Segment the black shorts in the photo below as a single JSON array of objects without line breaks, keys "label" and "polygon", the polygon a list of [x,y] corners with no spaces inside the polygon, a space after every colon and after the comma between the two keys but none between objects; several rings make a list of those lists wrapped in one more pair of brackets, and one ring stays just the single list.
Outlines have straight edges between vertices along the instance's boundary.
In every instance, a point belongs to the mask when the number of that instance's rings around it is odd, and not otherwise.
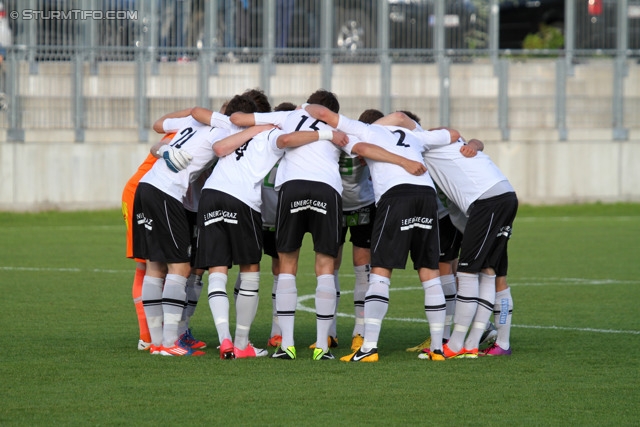
[{"label": "black shorts", "polygon": [[440,257],[440,262],[449,262],[458,258],[460,250],[463,235],[453,224],[449,215],[447,215],[439,220]]},{"label": "black shorts", "polygon": [[278,258],[278,255],[276,247],[276,238],[275,227],[271,228],[263,228],[262,234],[263,238],[263,253],[272,257],[273,258]]},{"label": "black shorts", "polygon": [[133,237],[134,251],[134,257],[155,262],[170,263],[181,263],[190,262],[191,256],[191,230],[186,212],[182,203],[148,183],[140,183],[136,191],[134,202],[134,233]]},{"label": "black shorts", "polygon": [[384,194],[378,202],[376,216],[372,235],[371,256],[371,266],[392,269],[405,269],[409,252],[416,270],[421,268],[438,269],[439,257],[439,243],[436,194],[434,189],[430,187],[404,184],[393,187]]},{"label": "black shorts", "polygon": [[199,234],[196,267],[205,269],[212,267],[225,266],[231,268],[232,264],[241,265],[259,264],[262,254],[262,222],[260,213],[238,199],[224,192],[210,189],[204,189],[199,203],[198,218]]},{"label": "black shorts", "polygon": [[345,244],[347,231],[351,232],[349,241],[355,246],[362,248],[370,248],[371,244],[371,237],[376,210],[375,203],[352,211],[344,211],[342,217],[342,229],[340,245]]},{"label": "black shorts", "polygon": [[459,259],[458,272],[477,273],[486,268],[500,269],[500,275],[506,275],[508,267],[507,256],[507,245],[512,231],[512,227],[518,208],[518,200],[514,191],[494,197],[476,201],[470,206],[469,218],[462,241]]},{"label": "black shorts", "polygon": [[276,243],[278,252],[283,253],[293,252],[301,247],[305,232],[310,232],[313,238],[315,252],[322,253],[333,257],[337,256],[340,244],[342,215],[342,202],[340,194],[328,184],[303,180],[292,180],[282,185],[279,192],[276,225]]}]

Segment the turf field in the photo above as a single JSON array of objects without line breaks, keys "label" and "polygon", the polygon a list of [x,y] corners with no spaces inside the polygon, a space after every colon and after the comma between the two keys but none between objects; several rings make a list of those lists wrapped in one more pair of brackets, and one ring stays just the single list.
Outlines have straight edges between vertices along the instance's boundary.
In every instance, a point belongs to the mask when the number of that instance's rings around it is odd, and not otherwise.
[{"label": "turf field", "polygon": [[[265,359],[222,361],[216,355],[217,338],[204,291],[192,325],[195,336],[210,343],[205,358],[153,357],[137,350],[137,323],[131,296],[134,263],[124,258],[124,227],[119,211],[25,214],[0,213],[0,379],[0,425],[354,425],[640,425],[640,261],[640,204],[596,205],[520,208],[511,242],[509,279],[514,300],[511,357],[423,362],[404,350],[427,337],[422,290],[413,270],[396,270],[392,279],[390,308],[379,341],[380,361],[369,365],[336,361],[313,362],[307,345],[315,340],[313,256],[306,241],[299,273],[300,304],[296,320],[297,361]],[[347,250],[341,278],[342,292],[336,357],[348,354],[352,324],[352,271]],[[268,260],[263,265],[261,302],[250,340],[263,347],[270,332],[271,282]]]}]

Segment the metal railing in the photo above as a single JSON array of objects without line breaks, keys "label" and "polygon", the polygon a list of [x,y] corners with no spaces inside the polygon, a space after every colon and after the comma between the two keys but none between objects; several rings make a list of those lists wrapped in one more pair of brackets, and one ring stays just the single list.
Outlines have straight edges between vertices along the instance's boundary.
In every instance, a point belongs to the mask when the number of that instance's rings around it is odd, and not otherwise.
[{"label": "metal railing", "polygon": [[[216,108],[228,97],[249,87],[260,87],[274,100],[295,94],[303,99],[308,93],[308,81],[341,94],[335,87],[358,87],[360,73],[376,86],[346,95],[347,112],[375,106],[385,112],[407,107],[441,125],[472,122],[480,105],[490,105],[494,115],[476,120],[498,128],[506,141],[514,127],[552,127],[563,141],[572,128],[611,127],[613,139],[628,139],[628,127],[635,126],[640,96],[625,94],[625,83],[640,54],[640,0],[569,0],[565,1],[475,0],[109,0],[3,0],[4,19],[0,10],[0,35],[4,24],[9,25],[11,43],[0,40],[6,51],[3,66],[4,113],[0,113],[0,125],[7,129],[9,140],[24,141],[24,129],[73,129],[75,141],[83,141],[86,129],[138,129],[139,139],[146,142],[150,121],[170,110],[196,104]],[[475,104],[465,111],[464,104],[473,101],[474,94],[460,94],[461,76],[488,63],[492,70],[490,95],[477,96]],[[587,88],[592,116],[602,119],[579,122],[585,111],[585,98],[573,83],[580,81],[575,71],[595,62],[603,77],[596,85],[611,88],[601,96],[596,88]],[[553,76],[531,75],[531,82],[542,81],[540,96],[526,91],[517,98],[512,86],[525,83],[520,65],[535,58],[552,65]],[[412,91],[404,74],[420,76],[415,85],[432,85],[437,87]]]}]

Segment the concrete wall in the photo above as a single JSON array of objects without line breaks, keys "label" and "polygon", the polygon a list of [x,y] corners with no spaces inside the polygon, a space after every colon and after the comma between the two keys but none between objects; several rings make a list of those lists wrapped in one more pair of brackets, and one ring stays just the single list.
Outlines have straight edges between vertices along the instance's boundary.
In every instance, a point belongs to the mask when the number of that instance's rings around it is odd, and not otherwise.
[{"label": "concrete wall", "polygon": [[[148,144],[116,143],[112,144],[36,143],[0,143],[0,210],[23,211],[56,209],[64,210],[114,208],[120,207],[121,193],[125,183],[148,153]],[[535,142],[511,142],[485,141],[487,152],[512,182],[522,203],[533,204],[554,204],[595,201],[609,202],[624,201],[640,202],[640,169],[636,166],[640,157],[640,141],[626,142],[603,141]]]}]

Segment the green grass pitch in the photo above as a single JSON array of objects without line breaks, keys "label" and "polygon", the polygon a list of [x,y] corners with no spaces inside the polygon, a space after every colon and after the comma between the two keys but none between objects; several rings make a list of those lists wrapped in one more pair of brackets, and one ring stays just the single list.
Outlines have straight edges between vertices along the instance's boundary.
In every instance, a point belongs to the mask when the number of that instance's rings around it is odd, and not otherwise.
[{"label": "green grass pitch", "polygon": [[[324,425],[640,425],[640,204],[594,204],[550,207],[521,206],[510,244],[509,280],[514,300],[511,357],[453,360],[438,363],[421,360],[404,349],[423,340],[428,332],[423,309],[423,292],[414,270],[396,270],[392,278],[390,308],[379,339],[380,362],[371,364],[351,364],[338,361],[313,362],[307,346],[315,340],[313,256],[307,238],[300,264],[298,283],[300,302],[295,324],[298,359],[294,361],[265,359],[224,361],[217,358],[217,336],[204,291],[191,325],[196,336],[208,342],[207,356],[198,358],[153,357],[137,350],[137,321],[131,297],[134,263],[124,257],[124,226],[119,211],[23,214],[0,213],[0,425]],[[340,277],[342,291],[336,357],[348,354],[353,318],[351,253],[347,248]],[[263,260],[259,308],[250,339],[258,346],[264,346],[270,332],[271,280],[269,260]],[[230,274],[229,294],[237,271]]]}]

